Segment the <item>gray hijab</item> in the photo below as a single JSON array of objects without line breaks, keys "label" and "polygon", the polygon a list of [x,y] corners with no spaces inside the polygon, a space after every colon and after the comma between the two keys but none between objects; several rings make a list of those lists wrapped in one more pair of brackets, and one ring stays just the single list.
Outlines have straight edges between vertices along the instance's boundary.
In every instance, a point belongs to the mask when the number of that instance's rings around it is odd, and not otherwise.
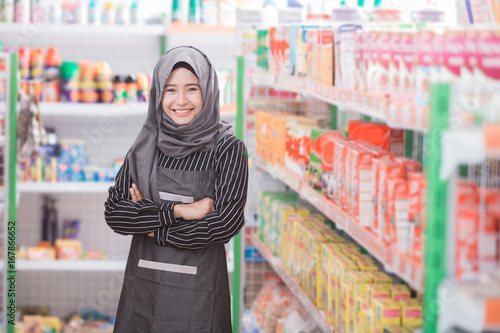
[{"label": "gray hijab", "polygon": [[[231,126],[220,119],[219,102],[219,90],[216,72],[206,55],[196,48],[188,46],[174,48],[165,53],[156,64],[153,74],[147,118],[138,136],[127,154],[131,177],[145,198],[161,203],[158,191],[156,168],[158,161],[158,150],[170,157],[181,159],[193,153],[201,151],[208,151],[214,148],[217,137],[226,134]],[[161,104],[165,84],[175,64],[185,62],[193,68],[199,81],[203,96],[203,106],[199,114],[187,125],[177,125],[166,115]]]}]

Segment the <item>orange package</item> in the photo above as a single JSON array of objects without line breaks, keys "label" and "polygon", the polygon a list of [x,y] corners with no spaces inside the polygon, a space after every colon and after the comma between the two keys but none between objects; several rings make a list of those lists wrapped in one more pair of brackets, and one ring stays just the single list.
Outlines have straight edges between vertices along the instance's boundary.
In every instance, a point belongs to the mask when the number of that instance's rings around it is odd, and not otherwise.
[{"label": "orange package", "polygon": [[389,152],[390,146],[390,129],[386,124],[364,121],[349,121],[348,126],[348,138],[359,139],[373,144]]},{"label": "orange package", "polygon": [[268,151],[271,147],[271,142],[272,138],[271,135],[272,128],[269,128],[271,114],[267,111],[255,111],[256,133],[256,146],[257,154],[269,161],[268,157],[269,155]]},{"label": "orange package", "polygon": [[409,208],[410,239],[409,242],[410,250],[409,254],[419,262],[421,262],[423,257],[423,231],[425,226],[426,212],[426,179],[423,173],[415,172],[417,173],[411,172],[408,175],[409,201]]},{"label": "orange package", "polygon": [[500,265],[500,189],[489,189],[485,191],[485,201],[486,205],[485,212],[485,227],[483,235],[483,241],[481,241],[482,251],[481,250],[482,256],[480,259],[480,266],[485,272],[490,272]]},{"label": "orange package", "polygon": [[404,179],[408,179],[408,173],[413,172],[419,172],[420,170],[420,163],[417,161],[410,158],[402,157],[395,157],[394,159],[396,162],[401,164],[402,168],[402,176]]},{"label": "orange package", "polygon": [[373,155],[368,151],[361,148],[352,149],[351,162],[351,187],[352,191],[351,194],[352,200],[351,213],[355,219],[364,227],[368,229],[374,228],[373,227],[374,205],[372,200],[373,182],[372,168],[373,162]]},{"label": "orange package", "polygon": [[344,138],[342,137],[335,136],[331,137],[326,137],[322,142],[322,147],[321,149],[323,153],[321,164],[322,174],[322,194],[331,201],[334,202],[335,191],[336,185],[336,181],[334,169],[335,155],[335,149],[336,141]]},{"label": "orange package", "polygon": [[387,189],[388,199],[387,197],[388,209],[388,214],[386,220],[388,223],[386,230],[386,236],[388,230],[390,238],[389,243],[402,253],[408,253],[410,236],[409,213],[409,204],[408,200],[409,196],[408,187],[408,183],[403,179],[388,179]]}]

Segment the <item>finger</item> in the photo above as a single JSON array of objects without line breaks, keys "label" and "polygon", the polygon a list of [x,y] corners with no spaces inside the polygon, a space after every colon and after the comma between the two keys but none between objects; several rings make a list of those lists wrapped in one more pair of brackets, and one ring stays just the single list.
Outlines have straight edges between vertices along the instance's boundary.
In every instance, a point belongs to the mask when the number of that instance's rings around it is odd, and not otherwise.
[{"label": "finger", "polygon": [[154,232],[152,232],[147,235],[150,237],[154,237]]},{"label": "finger", "polygon": [[132,188],[130,188],[131,199],[133,203],[136,203],[138,201],[136,193],[134,189]]},{"label": "finger", "polygon": [[143,199],[143,195],[142,194],[135,183],[132,185],[136,193],[136,195],[138,199],[139,200]]}]

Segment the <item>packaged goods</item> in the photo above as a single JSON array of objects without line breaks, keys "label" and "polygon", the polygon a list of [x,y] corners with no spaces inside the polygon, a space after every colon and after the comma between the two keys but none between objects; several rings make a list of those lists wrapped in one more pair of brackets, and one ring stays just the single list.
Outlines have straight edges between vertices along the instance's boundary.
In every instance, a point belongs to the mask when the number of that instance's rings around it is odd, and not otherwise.
[{"label": "packaged goods", "polygon": [[368,272],[368,273],[373,280],[374,285],[375,284],[388,285],[392,285],[392,280],[390,277],[390,276],[383,272],[371,271],[372,272]]},{"label": "packaged goods", "polygon": [[351,318],[350,327],[351,327],[353,332],[366,332],[366,322],[364,322],[362,316],[364,311],[368,310],[368,299],[366,295],[360,295],[355,297],[355,307],[353,312],[354,312]]},{"label": "packaged goods", "polygon": [[14,0],[14,22],[21,24],[29,24],[30,22],[30,1],[28,0]]},{"label": "packaged goods", "polygon": [[358,297],[362,297],[360,307],[367,309],[367,294],[368,288],[373,282],[372,278],[368,273],[360,271],[361,272],[349,272],[349,282],[350,284],[349,289],[347,309],[348,316],[346,319],[346,331],[354,330],[354,322],[357,316],[357,310],[356,301]]},{"label": "packaged goods", "polygon": [[314,129],[312,129],[311,134],[311,142],[310,159],[308,171],[308,184],[316,190],[322,190],[322,161],[326,152],[323,151],[324,144],[325,140],[328,140],[332,137],[344,137],[343,133],[337,131]]},{"label": "packaged goods", "polygon": [[359,139],[369,143],[371,143],[389,152],[390,146],[390,129],[387,125],[379,123],[364,121],[349,121],[348,126],[348,138]]},{"label": "packaged goods", "polygon": [[138,93],[138,101],[141,102],[148,102],[149,100],[150,80],[147,74],[145,73],[140,73],[137,75]]},{"label": "packaged goods", "polygon": [[346,321],[349,315],[348,310],[347,304],[348,300],[349,284],[349,272],[355,271],[359,271],[358,266],[352,261],[347,258],[343,257],[337,257],[335,261],[335,290],[331,290],[334,294],[330,299],[335,299],[335,311],[331,313],[335,316],[334,322],[339,326],[346,327],[347,323]]},{"label": "packaged goods", "polygon": [[374,313],[375,317],[374,322],[373,332],[382,333],[384,329],[384,327],[393,325],[396,326],[401,326],[401,306],[398,302],[388,299],[380,298],[373,301],[375,305]]},{"label": "packaged goods", "polygon": [[387,242],[390,234],[389,227],[390,225],[388,219],[389,215],[388,190],[387,186],[389,180],[399,179],[401,176],[401,165],[395,162],[382,160],[375,160],[377,174],[375,175],[377,199],[376,209],[377,219],[374,231],[378,238],[386,242]]},{"label": "packaged goods", "polygon": [[26,255],[26,259],[36,261],[55,260],[56,258],[56,250],[52,247],[43,247],[37,246],[39,247],[28,247],[27,250]]},{"label": "packaged goods", "polygon": [[290,27],[289,60],[289,68],[291,76],[299,76],[299,68],[302,68],[302,61],[305,55],[304,47],[303,34],[303,30],[312,29],[317,29],[320,27],[316,25],[308,25],[292,24]]},{"label": "packaged goods", "polygon": [[43,92],[44,70],[44,57],[42,49],[37,48],[31,50],[30,57],[30,92],[32,92],[36,98],[40,100],[42,96]]},{"label": "packaged goods", "polygon": [[408,184],[406,180],[399,178],[387,179],[387,203],[388,205],[386,222],[389,222],[389,243],[395,246],[398,251],[402,253],[408,253],[409,249],[410,232],[409,215],[409,197]]},{"label": "packaged goods", "polygon": [[111,69],[109,65],[105,62],[98,62],[96,68],[96,83],[99,96],[99,101],[102,103],[112,103],[114,98],[113,93],[113,84],[111,76]]},{"label": "packaged goods", "polygon": [[322,146],[321,149],[322,153],[321,168],[321,178],[322,194],[327,198],[333,202],[334,200],[335,181],[334,172],[334,161],[335,141],[341,138],[335,136],[333,137],[327,137],[321,142]]},{"label": "packaged goods", "polygon": [[420,326],[423,324],[422,311],[422,303],[415,299],[411,299],[402,300],[401,305],[401,326]]},{"label": "packaged goods", "polygon": [[92,62],[79,62],[80,72],[80,92],[79,97],[81,102],[86,103],[95,103],[99,101],[99,96],[95,80],[96,76],[96,65]]},{"label": "packaged goods", "polygon": [[334,85],[334,76],[335,78],[334,69],[334,38],[333,29],[323,28],[319,32],[319,51],[318,60],[317,80],[327,85]]},{"label": "packaged goods", "polygon": [[126,90],[126,101],[129,102],[137,102],[138,100],[138,86],[136,78],[132,75],[128,75],[125,80]]},{"label": "packaged goods", "polygon": [[31,50],[28,48],[19,48],[18,52],[19,60],[19,68],[21,84],[21,91],[25,93],[25,94],[29,94],[29,90],[30,68],[30,58]]},{"label": "packaged goods", "polygon": [[401,54],[399,71],[400,77],[399,92],[402,110],[401,108],[402,124],[410,124],[412,120],[411,116],[416,112],[414,108],[415,102],[415,69],[416,39],[417,33],[414,31],[401,31],[400,44]]},{"label": "packaged goods", "polygon": [[72,239],[56,239],[55,243],[56,255],[57,259],[66,260],[76,260],[81,259],[82,255],[82,246],[81,241]]},{"label": "packaged goods", "polygon": [[261,69],[266,71],[269,70],[269,30],[265,29],[257,30],[257,66]]},{"label": "packaged goods", "polygon": [[126,84],[122,76],[118,75],[115,75],[113,79],[114,100],[115,105],[116,104],[122,104],[125,102],[126,92]]},{"label": "packaged goods", "polygon": [[409,214],[410,232],[410,238],[409,242],[410,250],[410,254],[419,262],[421,262],[423,255],[423,232],[425,224],[426,212],[426,179],[424,174],[416,172],[408,172],[409,205],[408,210]]},{"label": "packaged goods", "polygon": [[2,9],[0,12],[0,22],[5,23],[10,23],[14,22],[14,0],[2,0],[1,3]]},{"label": "packaged goods", "polygon": [[372,169],[373,155],[368,151],[358,147],[352,149],[350,173],[351,177],[351,199],[352,205],[351,214],[360,224],[362,226],[369,229],[373,227],[374,208],[372,198],[373,180]]},{"label": "packaged goods", "polygon": [[480,239],[481,239],[479,252],[480,256],[480,264],[479,262],[480,271],[490,273],[500,266],[500,191],[496,189],[484,190],[485,218],[484,229],[479,231],[481,232]]},{"label": "packaged goods", "polygon": [[409,299],[410,297],[410,292],[407,286],[405,285],[393,285],[391,288],[391,299],[396,302],[400,302],[404,299]]},{"label": "packaged goods", "polygon": [[80,76],[78,63],[73,62],[62,62],[61,67],[61,77],[62,81],[61,86],[61,102],[79,102],[80,98],[79,93],[79,76]]},{"label": "packaged goods", "polygon": [[374,86],[370,87],[372,88],[374,93],[381,96],[385,96],[389,95],[391,87],[390,74],[390,67],[392,55],[391,42],[392,33],[387,30],[383,30],[379,32],[377,38],[377,44],[376,60],[374,72],[375,77],[373,82]]},{"label": "packaged goods", "polygon": [[[373,300],[380,298],[390,298],[391,289],[391,285],[387,284],[378,284],[374,283],[376,284],[369,285],[367,289],[367,296],[368,308],[372,308],[374,304]],[[370,274],[374,274],[371,271]]]},{"label": "packaged goods", "polygon": [[47,102],[58,102],[60,99],[60,73],[61,59],[56,48],[49,48],[47,51],[44,74],[45,84],[43,95],[43,100]]}]

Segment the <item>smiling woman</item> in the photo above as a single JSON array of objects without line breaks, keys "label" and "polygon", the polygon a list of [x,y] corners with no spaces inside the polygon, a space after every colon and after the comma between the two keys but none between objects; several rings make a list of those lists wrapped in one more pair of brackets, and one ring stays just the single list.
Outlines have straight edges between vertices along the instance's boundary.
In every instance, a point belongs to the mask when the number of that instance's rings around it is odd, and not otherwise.
[{"label": "smiling woman", "polygon": [[174,66],[173,70],[166,83],[163,95],[162,104],[163,109],[166,114],[172,121],[178,125],[185,125],[190,123],[200,112],[203,106],[203,97],[198,79],[190,65],[184,62],[179,62]]}]

